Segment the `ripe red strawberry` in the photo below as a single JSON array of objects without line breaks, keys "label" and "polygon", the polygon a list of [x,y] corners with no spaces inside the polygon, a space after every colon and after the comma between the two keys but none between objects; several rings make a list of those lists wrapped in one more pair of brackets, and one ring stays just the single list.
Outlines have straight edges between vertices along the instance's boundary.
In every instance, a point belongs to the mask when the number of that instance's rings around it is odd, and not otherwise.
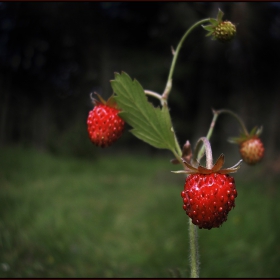
[{"label": "ripe red strawberry", "polygon": [[189,164],[183,160],[187,170],[182,171],[178,171],[175,173],[186,173],[190,174],[186,179],[184,189],[181,193],[183,200],[183,208],[187,215],[192,219],[192,223],[198,226],[199,228],[210,229],[214,227],[218,227],[227,220],[228,213],[235,205],[235,199],[237,196],[237,191],[235,187],[235,183],[234,178],[228,175],[227,173],[236,172],[240,165],[240,161],[232,167],[227,169],[221,169],[224,162],[224,155],[222,154],[212,168],[208,169],[200,165],[197,168]]},{"label": "ripe red strawberry", "polygon": [[120,138],[123,132],[125,122],[117,114],[121,111],[116,108],[115,104],[111,98],[106,102],[98,95],[100,101],[93,99],[95,106],[89,113],[87,120],[87,126],[88,134],[90,139],[95,145],[103,148],[111,145]]},{"label": "ripe red strawberry", "polygon": [[240,153],[242,158],[247,164],[252,165],[256,164],[258,162],[263,158],[264,154],[264,146],[262,142],[259,137],[255,136],[256,137],[251,138],[240,143],[239,148]]},{"label": "ripe red strawberry", "polygon": [[234,178],[226,174],[212,173],[210,174],[191,174],[186,179],[184,190],[181,194],[184,203],[183,208],[188,216],[192,219],[192,223],[196,225],[200,228],[210,229],[213,227],[218,227],[227,220],[227,216],[229,212],[235,205],[235,199],[237,195]]}]

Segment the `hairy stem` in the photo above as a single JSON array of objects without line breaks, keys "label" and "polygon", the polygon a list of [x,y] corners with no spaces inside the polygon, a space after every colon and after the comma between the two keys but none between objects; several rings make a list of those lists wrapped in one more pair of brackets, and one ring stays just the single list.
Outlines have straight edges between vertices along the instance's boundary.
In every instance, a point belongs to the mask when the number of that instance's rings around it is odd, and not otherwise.
[{"label": "hairy stem", "polygon": [[[195,154],[196,156],[198,149],[199,151],[200,143],[201,142],[203,142],[205,151],[206,153],[206,167],[207,169],[211,169],[213,166],[213,159],[211,146],[209,141],[207,137],[201,137],[198,141],[195,150]],[[200,152],[202,149],[201,147]]]},{"label": "hairy stem", "polygon": [[171,65],[168,77],[166,86],[164,91],[162,95],[163,99],[167,100],[167,99],[172,87],[172,78],[176,63],[179,53],[180,50],[184,41],[191,31],[198,26],[202,25],[204,23],[209,22],[209,18],[208,18],[197,22],[188,29],[179,42],[175,51],[174,50],[172,51],[173,55],[173,59]]},{"label": "hairy stem", "polygon": [[190,260],[191,270],[190,277],[193,278],[199,278],[199,258],[198,241],[197,226],[196,226],[193,224],[191,219],[189,219],[189,229],[190,247]]},{"label": "hairy stem", "polygon": [[159,100],[160,100],[162,107],[166,102],[166,100],[162,98],[163,97],[159,94],[153,91],[149,90],[144,90],[145,94],[148,95],[152,96],[153,97],[158,99]]}]

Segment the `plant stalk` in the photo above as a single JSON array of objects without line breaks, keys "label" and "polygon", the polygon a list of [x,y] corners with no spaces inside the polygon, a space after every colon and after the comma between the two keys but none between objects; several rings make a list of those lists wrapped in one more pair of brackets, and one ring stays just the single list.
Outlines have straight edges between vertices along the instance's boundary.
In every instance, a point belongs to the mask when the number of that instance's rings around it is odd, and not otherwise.
[{"label": "plant stalk", "polygon": [[[199,258],[198,243],[197,228],[192,222],[189,218],[189,229],[190,251],[190,278],[199,278]],[[161,101],[165,100],[166,103],[172,87],[172,78],[177,60],[179,53],[184,41],[193,29],[205,23],[209,22],[209,18],[198,21],[194,24],[188,29],[179,42],[175,51],[172,48],[173,57],[165,89],[162,95]],[[180,156],[182,153],[179,144],[176,138],[176,152],[172,151],[176,158],[178,159],[178,151]],[[179,156],[179,159],[183,165],[183,162]]]},{"label": "plant stalk", "polygon": [[199,278],[199,258],[198,241],[197,226],[193,224],[191,219],[189,219],[189,230],[190,248],[190,264],[191,268],[190,275],[191,278]]},{"label": "plant stalk", "polygon": [[210,19],[208,18],[206,19],[204,19],[197,22],[190,27],[183,36],[177,46],[176,50],[174,51],[173,52],[173,58],[170,69],[168,77],[166,86],[162,96],[163,99],[167,100],[167,99],[172,87],[172,78],[176,63],[179,53],[180,50],[184,41],[191,31],[198,26],[202,25],[204,23],[209,22]]}]

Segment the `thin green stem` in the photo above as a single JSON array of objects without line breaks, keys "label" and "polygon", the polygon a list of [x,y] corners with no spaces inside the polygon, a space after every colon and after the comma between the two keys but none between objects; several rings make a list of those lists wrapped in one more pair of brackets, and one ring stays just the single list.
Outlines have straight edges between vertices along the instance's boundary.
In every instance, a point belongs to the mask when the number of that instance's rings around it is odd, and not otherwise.
[{"label": "thin green stem", "polygon": [[[198,227],[193,224],[191,219],[189,219],[189,232],[190,252],[190,277],[193,278],[199,278],[199,259],[198,242],[197,232],[197,228]],[[181,158],[182,151],[176,138],[175,136],[176,149],[172,150],[173,153],[177,160],[184,166],[184,165]]]},{"label": "thin green stem", "polygon": [[[191,278],[199,278],[199,258],[198,245],[197,228],[192,222],[189,218],[189,226],[190,248],[190,266],[191,272],[190,274]],[[172,87],[172,79],[179,52],[182,46],[184,41],[193,29],[205,23],[209,22],[209,18],[198,21],[192,25],[186,32],[181,39],[175,51],[172,49],[173,54],[173,58],[170,69],[165,89],[162,95],[161,103],[163,100],[167,101],[170,92]],[[176,158],[182,163],[180,156],[182,153],[176,137],[175,136],[175,141],[176,145],[175,150],[172,151]],[[154,96],[158,98],[157,95],[151,94]],[[211,165],[211,163],[208,164]]]},{"label": "thin green stem", "polygon": [[239,123],[242,128],[242,131],[243,129],[244,134],[248,136],[249,134],[248,130],[247,130],[243,121],[238,115],[230,110],[224,109],[222,109],[215,112],[218,114],[218,115],[222,113],[226,113],[234,117]]},{"label": "thin green stem", "polygon": [[191,31],[198,26],[202,25],[204,23],[209,22],[209,18],[205,19],[204,19],[197,22],[188,29],[179,42],[175,51],[173,51],[173,58],[170,69],[168,77],[166,86],[162,96],[166,101],[167,99],[172,87],[172,78],[176,63],[179,53],[180,50],[184,41]]},{"label": "thin green stem", "polygon": [[190,276],[192,278],[199,278],[199,258],[198,241],[197,226],[193,224],[191,219],[189,219],[189,230],[190,248],[190,265],[191,269]]}]

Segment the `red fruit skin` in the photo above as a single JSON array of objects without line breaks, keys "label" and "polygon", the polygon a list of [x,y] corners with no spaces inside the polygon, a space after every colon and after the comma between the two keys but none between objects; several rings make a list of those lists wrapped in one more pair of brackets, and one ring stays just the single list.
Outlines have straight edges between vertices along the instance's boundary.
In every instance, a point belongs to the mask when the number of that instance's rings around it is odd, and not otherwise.
[{"label": "red fruit skin", "polygon": [[252,165],[256,164],[257,163],[263,158],[264,154],[264,146],[262,142],[259,137],[255,137],[241,143],[239,147],[239,150],[242,158],[247,164]]},{"label": "red fruit skin", "polygon": [[111,145],[120,138],[123,132],[125,123],[117,114],[121,111],[117,109],[100,103],[99,102],[89,113],[87,120],[87,126],[88,134],[90,139],[95,145],[103,148]]},{"label": "red fruit skin", "polygon": [[212,174],[191,174],[186,179],[184,189],[181,193],[183,200],[183,208],[188,216],[192,219],[192,223],[196,225],[200,228],[209,229],[218,227],[227,220],[227,216],[230,210],[235,207],[235,199],[237,196],[237,191],[235,187],[235,179],[227,174],[211,173]]}]

